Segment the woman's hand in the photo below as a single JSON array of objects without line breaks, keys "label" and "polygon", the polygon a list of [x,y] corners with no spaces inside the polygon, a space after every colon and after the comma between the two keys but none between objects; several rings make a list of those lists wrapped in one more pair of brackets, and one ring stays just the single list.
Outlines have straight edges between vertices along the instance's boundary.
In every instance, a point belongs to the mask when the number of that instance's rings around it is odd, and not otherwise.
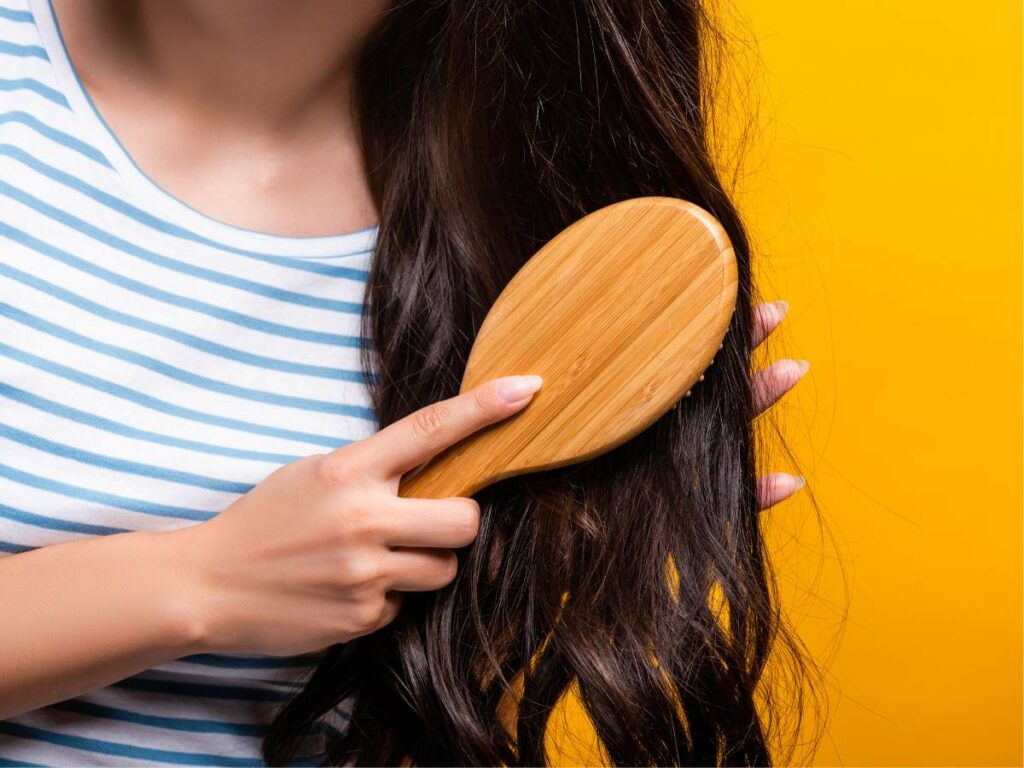
[{"label": "woman's hand", "polygon": [[[455,579],[457,560],[454,550],[472,543],[478,530],[480,508],[470,496],[435,500],[398,497],[400,477],[469,434],[518,412],[531,400],[534,389],[512,403],[502,397],[498,387],[504,382],[527,377],[503,377],[422,409],[360,441],[280,467],[226,510],[204,523],[171,532],[183,557],[190,558],[192,585],[200,606],[197,633],[206,652],[290,655],[305,653],[370,633],[390,622],[399,610],[402,591],[438,590]],[[761,413],[789,391],[807,370],[806,361],[780,360],[756,374],[754,384],[756,407]],[[782,472],[758,479],[758,494],[762,509],[779,502],[803,486],[802,479]],[[754,308],[754,341],[757,346],[779,325],[787,309],[785,302],[763,303]]]},{"label": "woman's hand", "polygon": [[399,611],[401,591],[437,590],[455,579],[457,560],[453,550],[470,544],[478,532],[480,507],[471,497],[451,497],[439,500],[397,497],[400,478],[444,449],[476,431],[523,409],[539,386],[539,376],[496,378],[460,395],[427,406],[363,439],[325,454],[315,454],[281,467],[213,519],[169,533],[177,538],[177,555],[186,559],[198,616],[194,633],[199,647],[208,652],[298,655],[368,634],[389,623]]},{"label": "woman's hand", "polygon": [[[805,360],[783,359],[772,364],[756,374],[753,384],[755,407],[758,414],[768,409],[792,388],[806,373],[810,364]],[[758,498],[761,509],[765,509],[787,498],[804,486],[804,479],[787,473],[775,473],[758,478]],[[778,326],[788,310],[788,305],[784,300],[759,304],[753,308],[753,342],[755,347],[761,344]]]}]

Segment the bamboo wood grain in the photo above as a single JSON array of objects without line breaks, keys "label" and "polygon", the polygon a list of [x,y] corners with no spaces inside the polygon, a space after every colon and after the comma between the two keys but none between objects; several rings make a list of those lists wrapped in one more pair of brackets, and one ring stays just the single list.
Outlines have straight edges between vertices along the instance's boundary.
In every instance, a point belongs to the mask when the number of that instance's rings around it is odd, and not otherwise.
[{"label": "bamboo wood grain", "polygon": [[617,447],[655,422],[700,379],[722,343],[734,309],[737,286],[736,260],[726,233],[710,214],[692,203],[670,197],[646,197],[625,200],[600,209],[571,224],[530,258],[501,293],[482,324],[470,354],[461,387],[462,393],[494,377],[515,374],[540,374],[545,382],[525,409],[503,421],[476,432],[402,478],[398,493],[404,497],[437,498],[469,495],[503,478],[580,462]]}]

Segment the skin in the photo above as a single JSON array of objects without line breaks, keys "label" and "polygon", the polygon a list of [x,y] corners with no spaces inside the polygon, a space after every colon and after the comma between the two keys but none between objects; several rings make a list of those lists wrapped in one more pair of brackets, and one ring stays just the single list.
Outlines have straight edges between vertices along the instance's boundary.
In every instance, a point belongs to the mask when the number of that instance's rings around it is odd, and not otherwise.
[{"label": "skin", "polygon": [[[397,496],[399,477],[462,438],[523,408],[533,395],[509,403],[498,390],[505,377],[422,409],[360,441],[283,466],[211,520],[174,531],[127,533],[73,540],[0,559],[0,601],[9,617],[0,646],[0,720],[85,693],[176,658],[202,652],[299,654],[372,632],[395,618],[403,592],[442,588],[455,577],[455,549],[472,543],[479,524],[479,506],[473,498],[405,499]],[[283,235],[312,236],[359,230],[377,222],[346,100],[360,46],[388,3],[383,0],[306,0],[301,14],[292,0],[54,0],[70,56],[100,112],[139,165],[157,184],[207,215],[235,225]],[[778,401],[807,371],[806,361],[782,359],[756,373],[754,390],[759,413]],[[758,480],[760,506],[768,508],[801,488],[803,479],[777,472]],[[754,307],[754,336],[758,345],[780,325],[788,306],[774,301]]]},{"label": "skin", "polygon": [[349,106],[355,60],[389,0],[303,0],[301,13],[287,0],[53,0],[70,58],[100,113],[142,169],[163,188],[209,216],[245,228],[293,236],[329,235],[366,228],[379,220],[367,183]]}]

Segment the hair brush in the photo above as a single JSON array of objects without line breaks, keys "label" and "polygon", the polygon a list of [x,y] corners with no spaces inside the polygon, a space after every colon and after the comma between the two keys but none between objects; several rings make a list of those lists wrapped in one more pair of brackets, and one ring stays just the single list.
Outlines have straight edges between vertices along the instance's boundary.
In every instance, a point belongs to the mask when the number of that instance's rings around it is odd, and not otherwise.
[{"label": "hair brush", "polygon": [[494,377],[518,374],[541,374],[545,383],[523,410],[452,445],[403,477],[398,492],[403,497],[438,498],[469,495],[504,478],[581,462],[619,446],[651,425],[702,380],[728,329],[736,301],[737,269],[733,249],[723,228],[711,214],[688,201],[667,197],[645,197],[623,200],[595,211],[570,224],[533,255],[509,282],[486,315],[471,350],[460,389],[462,393]]}]

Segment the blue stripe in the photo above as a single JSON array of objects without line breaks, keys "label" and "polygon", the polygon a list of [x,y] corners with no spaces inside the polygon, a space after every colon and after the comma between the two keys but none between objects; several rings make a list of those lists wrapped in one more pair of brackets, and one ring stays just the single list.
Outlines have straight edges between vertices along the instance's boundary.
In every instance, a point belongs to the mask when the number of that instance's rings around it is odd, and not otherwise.
[{"label": "blue stripe", "polygon": [[85,311],[116,323],[158,335],[210,354],[257,367],[328,379],[364,383],[377,377],[364,375],[362,371],[296,363],[246,352],[212,342],[205,339],[106,307],[42,279],[13,267],[0,263],[0,274],[52,296]]},{"label": "blue stripe", "polygon": [[31,78],[21,78],[19,79],[0,79],[0,91],[28,90],[36,93],[62,107],[70,109],[69,104],[63,94],[39,81]]},{"label": "blue stripe", "polygon": [[217,511],[206,511],[153,503],[84,488],[22,471],[13,467],[0,463],[0,476],[17,483],[68,497],[92,502],[153,516],[177,518],[198,521],[205,521],[216,515]]},{"label": "blue stripe", "polygon": [[265,765],[260,758],[235,758],[212,754],[181,752],[151,748],[55,732],[10,721],[0,721],[0,733],[6,733],[20,738],[36,740],[56,745],[93,753],[183,765],[249,766],[258,767]]},{"label": "blue stripe", "polygon": [[254,702],[288,702],[294,697],[294,693],[239,686],[207,683],[191,683],[174,680],[157,680],[134,676],[112,683],[117,687],[154,693],[208,699],[227,699]]},{"label": "blue stripe", "polygon": [[367,407],[284,395],[246,388],[210,379],[176,367],[139,353],[92,339],[38,317],[0,301],[0,315],[64,341],[149,370],[175,380],[203,389],[247,400],[321,413],[338,414],[366,420],[374,420],[373,411]]},{"label": "blue stripe", "polygon": [[357,348],[361,346],[359,337],[320,332],[287,326],[263,320],[187,297],[161,290],[110,271],[46,243],[11,225],[0,222],[0,235],[69,266],[130,291],[167,304],[187,309],[243,327],[273,335],[321,344]]},{"label": "blue stripe", "polygon": [[[326,276],[366,282],[368,275],[366,270],[336,265],[312,263],[303,258],[273,255],[240,248],[204,237],[182,227],[157,217],[90,184],[79,178],[47,164],[16,147],[0,145],[0,155],[11,157],[47,177],[79,192],[115,211],[160,232],[226,252],[267,263]],[[338,256],[364,255],[368,250]]]},{"label": "blue stripe", "polygon": [[[124,709],[102,705],[76,699],[71,699],[50,705],[46,708],[123,722],[131,722],[154,727],[194,733],[229,733],[247,737],[262,738],[266,731],[267,725],[225,722],[203,719],[148,715]],[[325,722],[317,722],[312,725],[314,730],[328,732],[339,736],[343,735],[338,729]],[[348,721],[347,713],[339,712],[343,720]]]},{"label": "blue stripe", "polygon": [[299,455],[278,454],[224,447],[175,437],[137,428],[95,415],[0,382],[0,396],[19,402],[35,409],[117,435],[202,453],[276,464],[288,464],[303,457]]},{"label": "blue stripe", "polygon": [[249,433],[309,443],[330,448],[339,447],[352,441],[334,436],[321,435],[277,428],[202,412],[169,403],[121,385],[96,377],[18,349],[0,342],[0,354],[9,358],[79,384],[143,406],[148,408],[202,424],[220,426]]},{"label": "blue stripe", "polygon": [[0,124],[9,122],[22,124],[53,141],[81,154],[86,157],[106,167],[111,167],[109,162],[104,155],[92,146],[83,142],[77,138],[43,123],[32,115],[21,111],[13,111],[5,113],[0,113]]},{"label": "blue stripe", "polygon": [[253,484],[235,482],[133,461],[84,450],[67,444],[59,443],[5,424],[0,423],[0,437],[5,438],[48,454],[65,458],[85,464],[131,475],[147,477],[183,484],[192,487],[199,487],[241,495],[246,493],[253,488]]},{"label": "blue stripe", "polygon": [[0,503],[0,517],[22,524],[55,530],[93,535],[109,535],[127,532],[131,529],[121,528],[84,523],[66,519],[50,517],[14,508]]},{"label": "blue stripe", "polygon": [[34,57],[49,61],[49,58],[44,48],[36,45],[22,45],[0,40],[0,54],[4,54],[21,57]]},{"label": "blue stripe", "polygon": [[363,308],[360,303],[318,297],[279,288],[175,260],[140,247],[98,228],[63,210],[59,209],[20,189],[0,180],[0,193],[20,202],[44,215],[92,238],[97,241],[151,264],[212,283],[226,286],[285,303],[342,313],[359,314]]},{"label": "blue stripe", "polygon": [[196,733],[227,733],[250,737],[262,738],[266,730],[266,725],[211,721],[206,719],[173,717],[148,715],[128,710],[96,704],[78,699],[71,699],[50,705],[46,708],[90,716],[140,724],[159,728]]},{"label": "blue stripe", "polygon": [[206,666],[233,669],[270,669],[308,667],[315,666],[321,659],[323,654],[312,656],[250,658],[212,654],[195,654],[182,657],[176,660]]},{"label": "blue stripe", "polygon": [[20,11],[4,7],[0,7],[0,18],[16,22],[33,22],[33,17],[30,11]]},{"label": "blue stripe", "polygon": [[13,554],[17,554],[35,549],[35,546],[28,546],[4,541],[0,541],[0,552],[5,552]]},{"label": "blue stripe", "polygon": [[43,764],[29,762],[17,760],[11,760],[6,758],[0,757],[0,766],[5,767],[9,766],[19,768],[51,768]]}]

